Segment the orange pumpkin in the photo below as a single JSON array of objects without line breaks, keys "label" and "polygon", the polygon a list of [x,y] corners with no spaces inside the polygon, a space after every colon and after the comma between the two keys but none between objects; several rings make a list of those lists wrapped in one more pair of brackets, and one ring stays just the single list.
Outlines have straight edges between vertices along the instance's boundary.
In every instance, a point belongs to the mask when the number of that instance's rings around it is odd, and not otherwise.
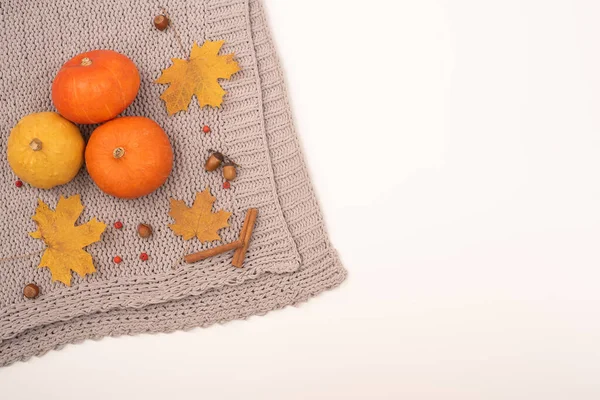
[{"label": "orange pumpkin", "polygon": [[88,142],[85,152],[86,165],[90,176],[100,189],[106,193],[119,198],[133,199],[150,194],[164,184],[171,172],[173,163],[173,152],[168,137],[160,126],[151,119],[143,117],[121,117],[108,122],[97,128],[92,134]]},{"label": "orange pumpkin", "polygon": [[52,87],[52,100],[58,112],[64,117],[71,121],[81,124],[91,124],[100,123],[114,118],[127,108],[134,100],[138,92],[140,84],[140,76],[135,64],[126,56],[111,50],[96,50],[77,55],[63,65],[54,79]]}]

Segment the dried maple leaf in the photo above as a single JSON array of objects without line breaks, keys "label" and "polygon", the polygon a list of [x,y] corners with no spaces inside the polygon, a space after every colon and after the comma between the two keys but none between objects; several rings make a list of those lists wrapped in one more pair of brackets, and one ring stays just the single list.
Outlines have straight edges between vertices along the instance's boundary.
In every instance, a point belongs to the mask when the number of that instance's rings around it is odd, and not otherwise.
[{"label": "dried maple leaf", "polygon": [[192,47],[189,61],[175,58],[172,59],[173,65],[163,71],[161,76],[155,83],[170,84],[160,97],[165,101],[168,113],[172,115],[180,111],[186,111],[193,95],[196,95],[201,107],[207,106],[220,107],[226,92],[219,84],[218,79],[230,79],[232,75],[240,70],[238,63],[233,60],[233,54],[219,56],[218,54],[225,41],[212,42],[207,40],[200,48],[195,42]]},{"label": "dried maple leaf", "polygon": [[183,201],[179,200],[171,199],[171,210],[169,214],[176,222],[168,226],[177,235],[183,236],[183,240],[189,240],[196,236],[201,242],[205,242],[222,239],[217,232],[221,229],[229,226],[228,220],[232,213],[221,210],[215,213],[211,211],[216,198],[210,194],[210,189],[206,188],[203,192],[197,192],[193,207],[188,207]]},{"label": "dried maple leaf", "polygon": [[39,264],[39,268],[46,267],[50,269],[54,281],[59,281],[70,287],[71,281],[71,271],[75,271],[82,277],[96,271],[90,254],[83,250],[84,247],[100,240],[101,235],[106,228],[105,224],[94,219],[79,226],[74,225],[84,208],[81,203],[79,194],[68,198],[60,197],[55,211],[51,210],[43,201],[38,200],[38,206],[32,218],[37,223],[38,231],[29,234],[34,238],[43,239],[47,246]]}]

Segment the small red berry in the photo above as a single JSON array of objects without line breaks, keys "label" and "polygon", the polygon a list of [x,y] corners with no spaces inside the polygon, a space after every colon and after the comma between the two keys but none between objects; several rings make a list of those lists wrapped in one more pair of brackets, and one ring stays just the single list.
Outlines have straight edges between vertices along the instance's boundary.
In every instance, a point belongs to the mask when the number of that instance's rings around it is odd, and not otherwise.
[{"label": "small red berry", "polygon": [[122,258],[120,256],[116,256],[113,258],[113,262],[117,264],[121,263],[122,262]]},{"label": "small red berry", "polygon": [[21,180],[17,180],[15,183],[15,186],[19,188],[23,186],[23,182]]},{"label": "small red berry", "polygon": [[211,132],[211,131],[210,127],[205,125],[202,130],[203,130],[204,133],[207,134]]},{"label": "small red berry", "polygon": [[118,229],[122,229],[123,227],[123,223],[120,221],[118,221],[114,223],[114,228]]},{"label": "small red berry", "polygon": [[146,253],[141,253],[140,255],[140,259],[143,261],[147,261],[149,258],[148,254]]},{"label": "small red berry", "polygon": [[223,183],[223,188],[226,189],[230,189],[231,186],[229,181],[227,181]]}]

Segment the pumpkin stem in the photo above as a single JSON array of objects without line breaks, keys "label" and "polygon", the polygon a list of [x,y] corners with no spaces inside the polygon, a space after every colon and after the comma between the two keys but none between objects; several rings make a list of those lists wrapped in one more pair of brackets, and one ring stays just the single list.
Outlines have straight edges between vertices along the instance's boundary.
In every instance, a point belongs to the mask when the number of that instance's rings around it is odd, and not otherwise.
[{"label": "pumpkin stem", "polygon": [[86,57],[81,60],[81,66],[88,66],[92,65],[92,60],[90,58]]},{"label": "pumpkin stem", "polygon": [[30,148],[34,151],[38,151],[42,150],[42,143],[39,139],[35,138],[29,143]]},{"label": "pumpkin stem", "polygon": [[124,148],[120,147],[116,148],[115,148],[113,152],[113,157],[116,159],[118,159],[124,156],[125,152]]}]

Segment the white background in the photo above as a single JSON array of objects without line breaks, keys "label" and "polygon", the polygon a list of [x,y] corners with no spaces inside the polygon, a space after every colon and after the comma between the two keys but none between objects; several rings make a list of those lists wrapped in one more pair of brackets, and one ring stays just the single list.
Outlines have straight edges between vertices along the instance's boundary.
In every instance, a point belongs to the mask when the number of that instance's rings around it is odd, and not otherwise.
[{"label": "white background", "polygon": [[220,326],[188,332],[90,341],[0,370],[0,399],[279,399],[488,399],[600,399],[600,195],[598,176],[600,169],[600,24],[600,2],[593,0],[264,0],[286,72],[297,123],[331,236],[350,274],[346,284],[301,306]]}]

